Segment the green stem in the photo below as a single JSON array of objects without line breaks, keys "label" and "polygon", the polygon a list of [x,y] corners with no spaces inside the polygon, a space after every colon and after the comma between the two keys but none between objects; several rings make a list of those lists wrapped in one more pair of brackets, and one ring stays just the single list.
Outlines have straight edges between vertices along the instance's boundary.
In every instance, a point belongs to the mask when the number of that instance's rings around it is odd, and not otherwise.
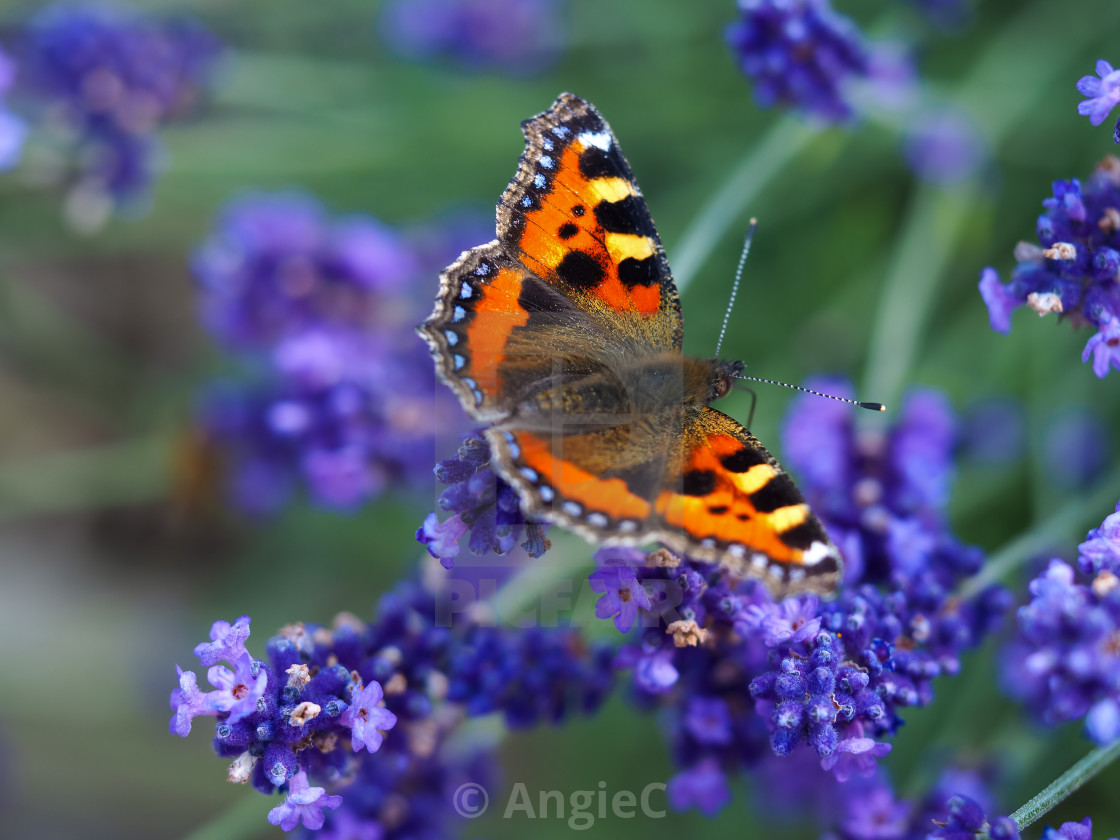
[{"label": "green stem", "polygon": [[1107,746],[1099,747],[1079,761],[1011,815],[1011,819],[1017,824],[1020,832],[1063,801],[1120,756],[1120,738]]},{"label": "green stem", "polygon": [[1080,523],[1099,521],[1112,510],[1120,490],[1120,468],[1112,472],[1083,494],[1069,501],[1055,513],[1012,541],[997,552],[991,555],[979,573],[968,581],[959,591],[958,596],[963,599],[971,597],[990,584],[1004,580],[1025,561],[1057,541],[1067,538]]},{"label": "green stem", "polygon": [[737,222],[748,205],[818,133],[792,117],[785,115],[775,123],[764,137],[744,157],[723,186],[689,224],[673,251],[670,262],[678,289],[683,292],[696,275],[728,228]]}]

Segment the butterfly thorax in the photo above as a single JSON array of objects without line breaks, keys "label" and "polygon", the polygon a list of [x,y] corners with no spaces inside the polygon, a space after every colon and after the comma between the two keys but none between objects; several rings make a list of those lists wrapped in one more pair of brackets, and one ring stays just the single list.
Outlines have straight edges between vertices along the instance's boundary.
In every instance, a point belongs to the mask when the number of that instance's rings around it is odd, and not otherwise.
[{"label": "butterfly thorax", "polygon": [[526,398],[519,401],[511,419],[520,427],[556,426],[559,422],[570,428],[586,424],[623,423],[682,414],[689,408],[705,405],[727,394],[736,373],[742,371],[743,363],[691,358],[677,353],[664,353],[617,362],[596,372],[576,377],[562,374],[542,380],[539,388]]}]

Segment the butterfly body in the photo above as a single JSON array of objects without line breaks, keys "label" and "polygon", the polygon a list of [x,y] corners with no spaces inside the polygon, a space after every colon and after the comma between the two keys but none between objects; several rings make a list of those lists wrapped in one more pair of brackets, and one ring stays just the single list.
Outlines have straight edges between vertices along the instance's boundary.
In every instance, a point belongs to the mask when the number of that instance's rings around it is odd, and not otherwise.
[{"label": "butterfly body", "polygon": [[743,426],[708,405],[726,394],[743,363],[686,357],[681,351],[683,328],[678,294],[649,212],[615,137],[597,112],[580,98],[564,93],[548,111],[522,124],[528,143],[517,174],[498,203],[498,239],[468,251],[443,272],[433,314],[418,329],[430,345],[440,376],[454,389],[470,416],[489,425],[486,433],[497,470],[518,490],[525,513],[560,523],[599,544],[662,543],[695,559],[720,563],[736,573],[761,577],[777,592],[832,589],[839,576],[840,556],[782,468]]}]

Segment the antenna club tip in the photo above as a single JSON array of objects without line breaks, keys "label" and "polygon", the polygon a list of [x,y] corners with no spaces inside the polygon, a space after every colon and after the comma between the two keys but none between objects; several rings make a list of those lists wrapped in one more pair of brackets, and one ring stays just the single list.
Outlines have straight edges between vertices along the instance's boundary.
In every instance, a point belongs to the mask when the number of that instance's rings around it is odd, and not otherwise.
[{"label": "antenna club tip", "polygon": [[859,402],[859,406],[863,408],[875,411],[882,412],[886,412],[886,406],[880,403],[872,402]]}]

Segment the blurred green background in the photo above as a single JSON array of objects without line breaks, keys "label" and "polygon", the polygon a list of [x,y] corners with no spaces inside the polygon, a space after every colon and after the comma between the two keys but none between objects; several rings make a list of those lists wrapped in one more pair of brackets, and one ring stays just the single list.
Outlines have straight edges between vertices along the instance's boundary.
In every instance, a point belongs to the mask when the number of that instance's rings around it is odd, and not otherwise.
[{"label": "blurred green background", "polygon": [[[1085,176],[1113,146],[1109,125],[1094,129],[1076,110],[1075,82],[1102,57],[1116,61],[1120,16],[1116,0],[979,2],[959,30],[940,30],[899,0],[837,2],[872,35],[913,40],[930,101],[965,107],[988,143],[989,164],[973,179],[948,189],[919,183],[900,155],[900,125],[881,118],[819,133],[777,110],[758,110],[722,39],[736,13],[731,1],[684,4],[676,0],[574,0],[562,7],[567,29],[559,59],[542,73],[515,76],[403,59],[387,48],[378,26],[379,4],[345,0],[202,0],[135,5],[197,14],[234,50],[208,109],[163,133],[169,156],[147,212],[83,237],[66,227],[57,196],[16,171],[0,177],[0,653],[5,712],[0,719],[0,835],[14,837],[170,838],[253,811],[243,836],[279,836],[263,817],[277,801],[229,784],[202,725],[185,741],[167,733],[167,694],[214,619],[252,615],[255,651],[278,626],[298,620],[326,623],[339,610],[368,616],[377,597],[421,560],[412,533],[435,497],[385,499],[348,518],[301,506],[271,521],[242,521],[214,499],[183,501],[181,464],[196,390],[225,363],[199,325],[187,257],[225,201],[245,188],[311,190],[335,212],[366,212],[394,225],[422,225],[466,209],[488,220],[523,147],[518,124],[568,89],[595,103],[621,140],[673,263],[687,248],[683,302],[688,353],[712,354],[748,216],[761,221],[722,355],[747,360],[750,373],[796,382],[821,371],[850,375],[864,398],[897,404],[900,386],[943,388],[961,413],[989,398],[1014,397],[1026,412],[1024,457],[998,466],[963,459],[950,513],[960,538],[994,552],[1082,492],[1053,480],[1061,449],[1047,443],[1054,422],[1071,411],[1091,412],[1110,433],[1101,463],[1115,454],[1120,406],[1115,373],[1101,381],[1078,359],[1089,336],[1018,311],[1009,337],[992,332],[975,284],[985,264],[1009,272],[1016,241],[1034,238],[1035,219],[1054,179]],[[1003,762],[1009,812],[1089,749],[1074,726],[1051,733],[1034,730],[996,689],[990,649],[969,658],[961,676],[938,683],[938,702],[912,714],[888,763],[905,794],[915,795],[949,757]],[[620,693],[597,718],[509,737],[502,749],[506,779],[539,789],[640,789],[673,773],[654,718],[634,711]],[[815,835],[809,826],[758,827],[741,780],[733,803],[713,822],[692,813],[658,820],[601,820],[586,837]],[[1120,833],[1119,770],[1113,767],[1047,821],[1093,817],[1100,837]],[[1053,550],[1066,555],[1114,506],[1119,486],[1099,491],[1052,534]],[[562,836],[570,831],[562,821],[500,820],[492,816],[467,826],[467,837]],[[779,425],[791,395],[760,389],[752,430],[781,458]],[[0,23],[10,40],[34,4],[4,3]],[[743,165],[767,178],[712,204]],[[591,555],[583,543],[558,538],[555,562]],[[745,421],[750,398],[735,394],[723,409]]]}]

